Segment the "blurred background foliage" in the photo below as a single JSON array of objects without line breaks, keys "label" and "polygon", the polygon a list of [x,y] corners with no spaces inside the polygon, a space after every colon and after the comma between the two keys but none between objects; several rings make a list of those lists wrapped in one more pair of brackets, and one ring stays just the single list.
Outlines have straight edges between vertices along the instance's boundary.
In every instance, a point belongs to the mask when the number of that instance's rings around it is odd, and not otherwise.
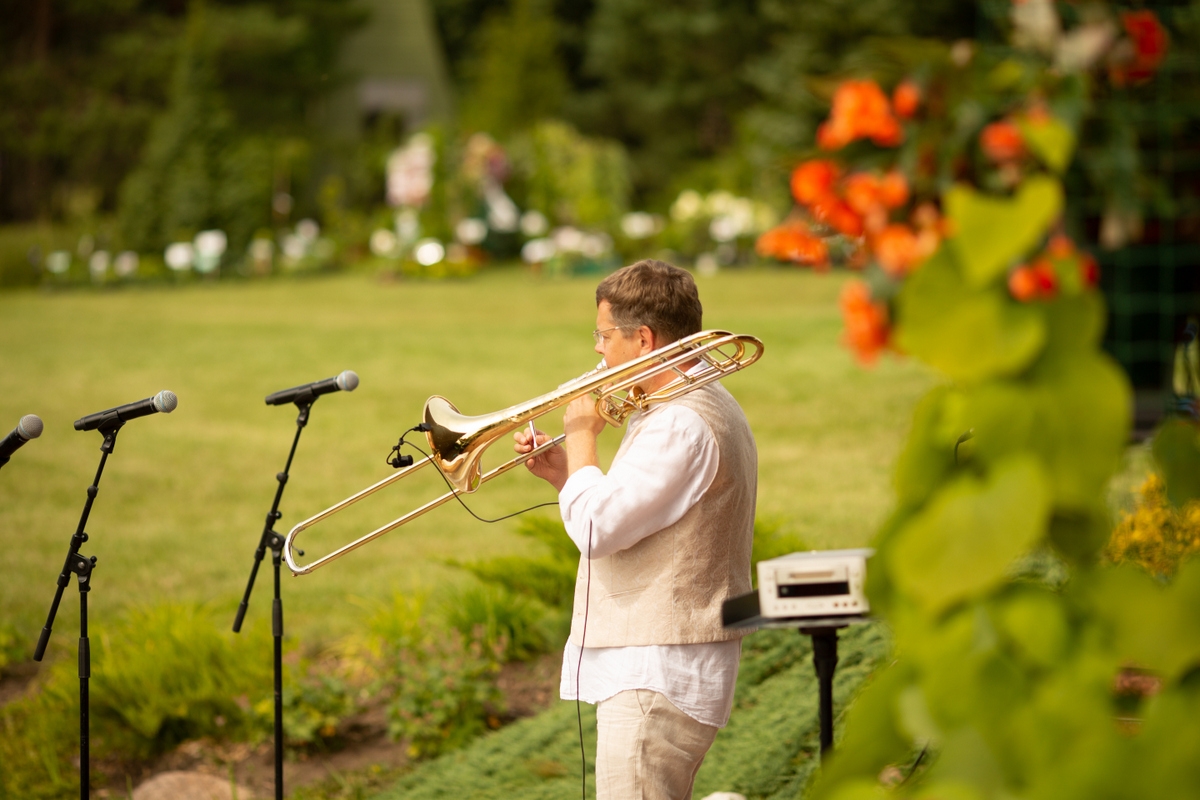
[{"label": "blurred background foliage", "polygon": [[[185,266],[229,275],[349,266],[389,254],[411,262],[416,241],[435,236],[447,260],[476,264],[490,257],[510,257],[539,230],[462,241],[455,226],[475,213],[479,192],[458,174],[472,134],[485,133],[519,160],[546,153],[555,163],[593,160],[610,185],[598,192],[586,177],[531,176],[528,169],[497,177],[518,206],[607,237],[587,252],[623,255],[621,217],[635,208],[659,215],[656,231],[669,223],[664,214],[683,190],[724,191],[786,208],[786,197],[763,174],[783,164],[810,138],[831,75],[870,66],[872,37],[916,35],[950,40],[975,33],[980,17],[974,5],[880,1],[845,9],[839,3],[679,2],[650,7],[624,0],[429,0],[327,0],[239,2],[215,0],[39,0],[29,3],[5,2],[0,93],[0,284],[110,282],[117,276],[155,279],[172,273],[164,248],[214,228],[226,234],[214,270],[194,259]],[[391,22],[392,5],[429,18],[427,32],[450,80],[453,113],[338,103],[339,93],[373,91],[348,56],[373,23]],[[405,230],[385,201],[387,155],[421,129],[440,140],[435,168],[440,202],[421,208],[421,228]],[[311,219],[321,227],[305,246],[292,241],[289,264],[280,263],[297,222]],[[368,246],[377,229],[395,233],[398,248]],[[690,260],[722,243],[711,238],[678,254]],[[124,251],[140,257],[117,270],[116,255]],[[744,249],[722,255],[724,264],[745,259]]]},{"label": "blurred background foliage", "polygon": [[[357,267],[431,277],[467,275],[487,262],[518,257],[552,272],[605,269],[636,254],[655,253],[706,268],[752,262],[752,240],[790,207],[787,192],[774,177],[806,153],[839,79],[868,75],[891,85],[920,52],[961,41],[1001,42],[1011,29],[1008,0],[868,0],[863,3],[683,0],[648,5],[625,0],[61,0],[5,1],[0,68],[0,285],[108,283],[200,275],[249,276]],[[1084,123],[1071,190],[1084,197],[1090,239],[1115,247],[1143,237],[1194,237],[1198,228],[1195,132],[1200,103],[1189,60],[1200,37],[1200,3],[1161,3],[1172,45],[1159,81],[1138,91],[1100,93],[1071,111]],[[394,156],[415,134],[433,138],[432,157],[395,166]],[[683,193],[724,193],[698,213]],[[733,210],[725,195],[759,204],[751,213]],[[480,135],[493,144],[479,170]],[[1062,3],[1067,18],[1081,10]]]}]

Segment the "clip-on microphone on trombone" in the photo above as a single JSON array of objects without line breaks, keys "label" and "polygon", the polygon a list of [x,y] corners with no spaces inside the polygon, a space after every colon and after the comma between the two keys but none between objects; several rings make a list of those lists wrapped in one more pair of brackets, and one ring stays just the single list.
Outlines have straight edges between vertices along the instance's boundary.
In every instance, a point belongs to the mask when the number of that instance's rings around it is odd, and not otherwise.
[{"label": "clip-on microphone on trombone", "polygon": [[413,455],[401,454],[400,448],[406,444],[408,444],[405,437],[410,433],[415,432],[427,432],[431,430],[431,426],[427,423],[423,422],[409,429],[402,434],[399,440],[385,459],[385,462],[393,468],[398,469],[413,466],[414,460]]},{"label": "clip-on microphone on trombone", "polygon": [[356,372],[346,370],[337,376],[273,393],[265,398],[266,405],[295,404],[299,410],[293,442],[283,471],[276,475],[277,487],[273,503],[267,516],[243,599],[239,606],[233,628],[234,633],[240,632],[258,570],[267,549],[271,549],[274,572],[274,594],[272,612],[272,621],[274,644],[274,728],[275,750],[275,795],[278,800],[283,800],[283,754],[284,738],[283,727],[282,666],[283,613],[280,591],[280,567],[285,539],[273,530],[274,523],[282,517],[279,507],[301,433],[308,421],[312,405],[320,395],[341,391],[352,391],[360,384]]}]

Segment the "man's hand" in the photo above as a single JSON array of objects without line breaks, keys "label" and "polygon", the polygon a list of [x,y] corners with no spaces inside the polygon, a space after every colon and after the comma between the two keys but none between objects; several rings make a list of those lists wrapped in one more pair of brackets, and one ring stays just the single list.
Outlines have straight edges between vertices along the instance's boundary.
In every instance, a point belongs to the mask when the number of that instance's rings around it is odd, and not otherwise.
[{"label": "man's hand", "polygon": [[604,428],[607,422],[597,412],[595,398],[587,394],[576,398],[568,404],[564,418],[564,432],[569,439],[576,434],[589,434],[593,441]]},{"label": "man's hand", "polygon": [[566,473],[568,477],[585,466],[599,466],[597,451],[597,437],[607,424],[597,411],[595,399],[590,395],[584,395],[572,401],[567,407],[564,418],[564,423],[566,462]]},{"label": "man's hand", "polygon": [[[568,477],[566,453],[561,446],[554,446],[525,461],[527,467],[532,474],[549,482],[556,490],[560,490]],[[536,431],[536,440],[527,430],[523,429],[514,433],[514,451],[519,455],[532,451],[535,446],[549,441],[551,437],[542,431]]]}]

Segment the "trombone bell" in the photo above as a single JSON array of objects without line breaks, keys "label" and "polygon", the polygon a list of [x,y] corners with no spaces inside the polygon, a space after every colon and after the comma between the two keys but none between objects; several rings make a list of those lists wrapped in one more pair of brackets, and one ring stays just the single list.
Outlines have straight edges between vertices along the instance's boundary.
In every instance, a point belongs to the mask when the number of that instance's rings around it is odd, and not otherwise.
[{"label": "trombone bell", "polygon": [[479,488],[481,474],[481,458],[488,445],[505,432],[496,430],[495,415],[469,416],[461,414],[451,402],[443,397],[434,395],[427,400],[424,411],[424,420],[428,428],[426,435],[433,461],[456,491],[470,493]]}]

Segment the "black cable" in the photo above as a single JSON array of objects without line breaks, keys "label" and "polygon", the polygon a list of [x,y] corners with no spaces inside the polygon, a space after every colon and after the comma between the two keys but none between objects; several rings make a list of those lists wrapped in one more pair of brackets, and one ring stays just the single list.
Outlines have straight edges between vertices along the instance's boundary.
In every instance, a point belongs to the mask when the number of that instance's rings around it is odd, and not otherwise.
[{"label": "black cable", "polygon": [[[437,472],[443,479],[454,497],[465,510],[480,522],[493,523],[505,520],[536,509],[553,505],[558,505],[558,501],[551,501],[534,505],[494,519],[489,519],[481,517],[468,507],[461,498],[460,494],[433,460],[431,456],[416,445],[405,440],[403,435],[393,451],[397,451],[401,445],[407,445],[421,453],[423,457],[434,465]],[[421,430],[420,425],[405,432],[405,436],[410,432]]]},{"label": "black cable", "polygon": [[[586,785],[586,750],[584,742],[580,701],[580,688],[579,683],[583,654],[583,644],[586,639],[586,631],[590,598],[590,569],[592,538],[592,527],[589,519],[588,534],[588,562],[585,601],[585,609],[579,657],[577,663],[575,692],[582,765],[582,800],[587,800]],[[424,431],[423,427],[419,425],[405,432],[393,450],[397,455],[401,446],[406,444],[416,450],[427,460],[431,462],[455,498],[470,515],[483,522],[490,523],[501,521],[538,508],[553,505],[559,505],[557,501],[545,502],[493,519],[482,518],[466,505],[453,485],[433,460],[431,456],[415,444],[406,441],[405,436],[411,432]]]},{"label": "black cable", "polygon": [[581,772],[583,800],[587,800],[586,785],[586,752],[584,742],[580,701],[580,683],[582,659],[586,640],[586,631],[590,601],[590,572],[592,541],[592,522],[589,518],[588,527],[587,573],[585,597],[585,610],[575,680],[576,703],[582,766]]}]

